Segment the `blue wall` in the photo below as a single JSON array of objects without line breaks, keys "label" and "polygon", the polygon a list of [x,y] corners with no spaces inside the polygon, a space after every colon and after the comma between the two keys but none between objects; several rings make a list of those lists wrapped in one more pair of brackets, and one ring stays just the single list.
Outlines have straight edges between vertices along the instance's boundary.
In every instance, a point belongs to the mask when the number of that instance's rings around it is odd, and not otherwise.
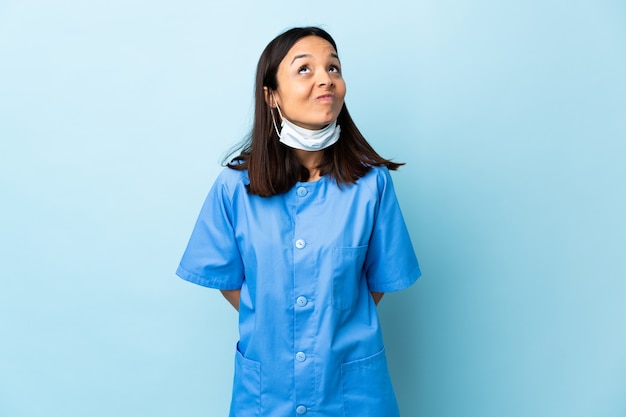
[{"label": "blue wall", "polygon": [[348,86],[347,104],[361,129],[382,154],[408,163],[393,177],[425,275],[411,290],[385,296],[380,308],[392,374],[404,417],[622,417],[626,415],[626,271],[624,266],[626,147],[626,7],[622,1],[375,1],[297,3],[284,1],[176,2],[138,0],[80,1],[4,0],[0,5],[0,265],[0,417],[225,416],[228,408],[234,343],[237,339],[236,314],[217,293],[179,280],[173,274],[202,201],[218,170],[221,156],[246,133],[251,119],[254,67],[264,44],[288,26],[323,24],[337,39]]}]

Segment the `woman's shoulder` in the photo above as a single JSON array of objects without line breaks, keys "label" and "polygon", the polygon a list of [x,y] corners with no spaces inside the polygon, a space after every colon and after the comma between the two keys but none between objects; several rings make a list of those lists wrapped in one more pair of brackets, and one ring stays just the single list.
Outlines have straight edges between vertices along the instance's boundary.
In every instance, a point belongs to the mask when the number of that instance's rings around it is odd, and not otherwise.
[{"label": "woman's shoulder", "polygon": [[231,191],[231,192],[240,186],[245,186],[249,184],[248,170],[240,170],[227,166],[225,166],[219,174],[215,182],[216,185],[220,185]]},{"label": "woman's shoulder", "polygon": [[371,175],[377,177],[389,177],[389,170],[386,166],[382,165],[380,166],[374,165],[376,166],[370,166],[370,169],[366,175]]},{"label": "woman's shoulder", "polygon": [[370,166],[369,171],[359,180],[366,183],[370,183],[375,186],[384,186],[387,182],[391,182],[391,176],[389,170],[386,166]]},{"label": "woman's shoulder", "polygon": [[385,166],[371,166],[367,173],[357,181],[357,185],[363,190],[367,190],[371,193],[379,198],[384,195],[388,191],[394,189],[393,181],[389,169]]}]

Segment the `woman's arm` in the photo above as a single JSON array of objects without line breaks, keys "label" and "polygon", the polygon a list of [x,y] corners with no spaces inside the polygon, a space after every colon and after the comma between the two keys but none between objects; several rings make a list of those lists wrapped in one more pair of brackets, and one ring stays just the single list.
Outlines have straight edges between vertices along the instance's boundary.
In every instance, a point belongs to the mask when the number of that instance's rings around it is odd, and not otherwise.
[{"label": "woman's arm", "polygon": [[383,292],[371,292],[373,298],[376,306],[378,304],[382,298],[384,294]]},{"label": "woman's arm", "polygon": [[230,304],[238,311],[239,311],[239,306],[240,294],[241,290],[221,290],[222,295],[223,295]]}]

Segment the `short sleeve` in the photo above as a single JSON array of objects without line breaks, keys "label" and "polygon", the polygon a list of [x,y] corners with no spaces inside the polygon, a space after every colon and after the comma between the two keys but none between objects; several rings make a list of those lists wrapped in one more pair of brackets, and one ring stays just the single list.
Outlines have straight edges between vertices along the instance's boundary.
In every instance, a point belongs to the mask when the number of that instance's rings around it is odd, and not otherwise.
[{"label": "short sleeve", "polygon": [[377,176],[377,184],[379,196],[379,204],[376,212],[371,236],[365,262],[366,275],[369,289],[374,292],[388,292],[401,290],[413,284],[421,274],[420,269],[403,216],[400,209],[394,189],[391,177],[388,170],[383,168],[379,172]]},{"label": "short sleeve", "polygon": [[224,171],[213,185],[203,205],[187,246],[176,273],[180,277],[193,283],[208,287],[224,290],[232,290],[241,288],[244,277],[244,270],[233,227],[233,216],[229,185]]}]

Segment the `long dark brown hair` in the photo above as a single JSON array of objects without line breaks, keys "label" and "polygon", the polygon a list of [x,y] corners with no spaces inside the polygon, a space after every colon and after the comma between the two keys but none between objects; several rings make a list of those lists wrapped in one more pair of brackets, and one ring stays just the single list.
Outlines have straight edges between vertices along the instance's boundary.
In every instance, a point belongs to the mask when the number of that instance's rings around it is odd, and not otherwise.
[{"label": "long dark brown hair", "polygon": [[[251,132],[241,147],[240,154],[226,165],[235,170],[248,170],[249,184],[247,192],[261,196],[269,196],[284,193],[294,186],[297,181],[306,181],[309,177],[309,171],[297,159],[291,148],[279,142],[272,120],[272,110],[265,100],[264,86],[271,91],[278,89],[277,72],[280,63],[297,41],[308,36],[317,36],[329,42],[337,52],[336,42],[325,30],[315,27],[303,27],[289,29],[271,41],[262,53],[257,66],[255,90],[255,107],[254,120]],[[321,175],[330,175],[339,186],[354,183],[374,166],[385,166],[389,169],[395,170],[403,165],[381,157],[369,144],[360,132],[350,116],[344,102],[336,122],[341,128],[340,138],[335,144],[325,149],[319,168]]]}]

